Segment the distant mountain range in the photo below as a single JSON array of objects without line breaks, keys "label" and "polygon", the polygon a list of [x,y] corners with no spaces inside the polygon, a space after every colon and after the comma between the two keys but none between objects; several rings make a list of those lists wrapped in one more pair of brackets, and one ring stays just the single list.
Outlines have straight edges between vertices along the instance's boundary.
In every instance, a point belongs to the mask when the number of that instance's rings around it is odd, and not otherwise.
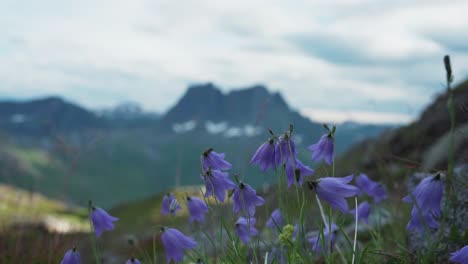
[{"label": "distant mountain range", "polygon": [[[214,147],[217,151],[225,152],[227,157],[234,165],[233,172],[238,173],[253,185],[271,182],[271,175],[263,175],[249,165],[250,157],[257,147],[269,136],[268,128],[279,134],[293,124],[295,129],[294,137],[300,148],[299,156],[309,164],[309,155],[304,148],[317,140],[324,131],[321,124],[310,121],[288,106],[281,94],[269,92],[267,88],[259,85],[230,92],[225,94],[212,83],[190,86],[185,94],[167,113],[161,115],[143,112],[135,103],[125,103],[111,110],[92,111],[57,97],[51,97],[22,102],[10,101],[0,102],[0,181],[40,192],[55,198],[61,198],[73,203],[84,204],[90,198],[106,205],[111,205],[148,196],[178,185],[200,184],[198,159],[201,152],[208,147]],[[355,143],[378,134],[391,127],[346,123],[339,126],[337,132],[337,150],[341,153]]]}]

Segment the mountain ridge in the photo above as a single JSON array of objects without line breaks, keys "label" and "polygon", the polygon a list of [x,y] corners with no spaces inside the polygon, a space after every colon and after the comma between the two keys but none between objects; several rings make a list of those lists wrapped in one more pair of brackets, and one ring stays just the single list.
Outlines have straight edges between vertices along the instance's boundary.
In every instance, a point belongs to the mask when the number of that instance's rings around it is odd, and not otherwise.
[{"label": "mountain ridge", "polygon": [[[310,121],[291,108],[279,93],[270,92],[265,86],[255,85],[250,88],[223,93],[215,84],[193,85],[168,112],[158,117],[147,116],[135,105],[123,105],[119,110],[97,113],[59,98],[40,101],[41,109],[26,107],[28,103],[20,102],[0,116],[0,157],[0,164],[5,170],[0,170],[0,182],[39,192],[66,202],[83,206],[91,199],[104,206],[144,198],[177,186],[199,184],[199,154],[209,146],[225,154],[235,166],[234,172],[248,178],[250,184],[256,188],[272,178],[259,174],[257,169],[250,166],[249,161],[256,148],[269,137],[268,129],[272,129],[279,135],[292,124],[295,128],[294,139],[298,146],[315,142],[324,131],[321,125]],[[345,126],[337,131],[337,152],[340,153],[359,140],[377,135],[389,126]],[[42,120],[48,120],[52,127],[60,129],[38,131]],[[11,120],[18,112],[30,119],[22,119],[19,126]],[[311,163],[305,151],[298,154],[301,159]],[[25,126],[32,129],[15,132]],[[0,107],[8,104],[0,102]]]}]

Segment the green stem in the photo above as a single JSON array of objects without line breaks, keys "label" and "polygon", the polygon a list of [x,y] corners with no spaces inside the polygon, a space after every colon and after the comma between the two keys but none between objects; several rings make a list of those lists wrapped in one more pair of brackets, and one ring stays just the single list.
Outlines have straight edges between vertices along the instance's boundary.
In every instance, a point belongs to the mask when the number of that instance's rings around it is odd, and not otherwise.
[{"label": "green stem", "polygon": [[354,264],[355,260],[356,250],[357,238],[358,220],[358,205],[357,196],[355,196],[355,227],[353,249],[352,264]]},{"label": "green stem", "polygon": [[98,247],[95,235],[95,231],[94,226],[92,222],[91,216],[93,208],[92,206],[92,202],[90,201],[89,200],[89,205],[88,207],[90,228],[91,228],[90,237],[92,244],[93,252],[95,257],[96,263],[97,264],[101,263],[100,262],[100,256]]}]

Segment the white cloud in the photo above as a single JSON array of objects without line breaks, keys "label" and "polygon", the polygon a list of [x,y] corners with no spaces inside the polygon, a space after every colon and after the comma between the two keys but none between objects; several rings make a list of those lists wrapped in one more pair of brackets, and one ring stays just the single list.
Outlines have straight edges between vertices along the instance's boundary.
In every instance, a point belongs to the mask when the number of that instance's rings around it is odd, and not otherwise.
[{"label": "white cloud", "polygon": [[174,103],[189,83],[213,81],[227,90],[256,83],[263,83],[283,93],[294,109],[314,108],[361,111],[369,111],[367,102],[373,101],[372,111],[403,113],[396,105],[411,105],[413,117],[439,88],[439,81],[443,80],[442,55],[452,52],[456,79],[466,77],[468,50],[461,49],[468,25],[464,10],[468,9],[467,1],[454,1],[449,4],[438,1],[413,2],[401,1],[338,0],[330,1],[300,1],[293,4],[286,1],[238,1],[190,0],[178,1],[158,0],[52,1],[19,1],[7,0],[0,3],[0,25],[9,25],[0,29],[0,97],[30,97],[49,94],[59,94],[90,107],[102,107],[129,100],[140,102],[147,109],[164,111]]}]

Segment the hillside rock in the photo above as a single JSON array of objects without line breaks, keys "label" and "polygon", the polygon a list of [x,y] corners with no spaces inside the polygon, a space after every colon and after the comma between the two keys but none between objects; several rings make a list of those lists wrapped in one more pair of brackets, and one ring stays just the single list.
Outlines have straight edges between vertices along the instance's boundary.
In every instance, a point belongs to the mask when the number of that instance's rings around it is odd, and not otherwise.
[{"label": "hillside rock", "polygon": [[[450,121],[447,106],[447,92],[438,97],[435,101],[424,110],[419,119],[411,124],[389,131],[374,139],[369,139],[354,146],[343,155],[344,159],[337,161],[340,165],[337,169],[339,173],[346,173],[350,171],[362,170],[375,178],[379,178],[399,188],[403,186],[399,180],[417,171],[434,169],[443,170],[447,168],[447,140],[450,127]],[[468,80],[459,84],[454,90],[454,100],[456,116],[456,138],[457,142],[455,158],[457,164],[468,163],[468,156],[466,151],[468,144],[468,139],[465,132],[468,121]],[[395,175],[390,180],[386,175]],[[349,157],[360,157],[358,159]]]}]

